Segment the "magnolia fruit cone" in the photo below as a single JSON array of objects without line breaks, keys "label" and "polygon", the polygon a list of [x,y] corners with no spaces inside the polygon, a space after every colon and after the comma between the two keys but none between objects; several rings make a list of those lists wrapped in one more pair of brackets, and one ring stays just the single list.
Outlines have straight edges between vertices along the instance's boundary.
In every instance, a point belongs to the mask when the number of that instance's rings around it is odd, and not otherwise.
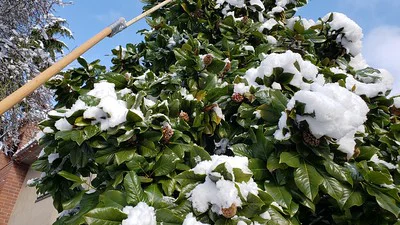
[{"label": "magnolia fruit cone", "polygon": [[234,203],[228,208],[222,208],[221,210],[224,217],[229,219],[230,218],[234,217],[236,215],[237,211],[237,207]]}]

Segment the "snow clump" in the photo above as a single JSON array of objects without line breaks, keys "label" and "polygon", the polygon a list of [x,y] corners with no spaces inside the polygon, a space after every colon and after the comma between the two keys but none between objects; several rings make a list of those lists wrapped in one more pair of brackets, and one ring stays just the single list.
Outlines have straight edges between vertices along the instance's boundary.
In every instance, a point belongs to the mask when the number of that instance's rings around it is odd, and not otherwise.
[{"label": "snow clump", "polygon": [[309,30],[308,29],[316,24],[314,20],[310,19],[308,20],[304,18],[300,18],[298,15],[297,17],[293,17],[289,19],[286,20],[286,27],[290,28],[288,29],[294,30],[294,26],[297,21],[300,21],[303,26],[305,30]]},{"label": "snow clump", "polygon": [[264,21],[263,11],[264,12],[265,11],[265,7],[262,1],[260,0],[252,0],[248,1],[242,0],[216,0],[216,4],[215,9],[220,9],[222,5],[223,6],[221,11],[222,13],[225,17],[229,16],[233,16],[236,21],[241,19],[239,18],[235,18],[234,13],[236,8],[240,8],[249,9],[253,13],[257,13],[258,20],[260,21]]},{"label": "snow clump", "polygon": [[399,109],[400,107],[400,97],[395,97],[394,99],[393,97],[394,105],[393,103],[394,107],[395,107]]},{"label": "snow clump", "polygon": [[[329,13],[322,18],[322,21],[327,22],[330,26],[330,32],[336,32],[341,30],[339,34],[336,39],[336,42],[342,45],[347,51],[347,53],[351,54],[352,56],[356,56],[361,53],[362,45],[362,40],[363,36],[362,29],[358,24],[349,18],[345,14],[334,12],[333,13]],[[329,21],[331,17],[333,21]]]},{"label": "snow clump", "polygon": [[370,161],[371,161],[377,164],[382,164],[388,168],[389,169],[396,169],[397,167],[398,166],[393,164],[380,159],[379,159],[377,154],[375,154],[371,157]]},{"label": "snow clump", "polygon": [[[337,139],[339,144],[339,150],[347,154],[349,159],[354,153],[355,142],[354,137],[355,133],[360,130],[367,119],[366,115],[370,110],[362,98],[337,84],[332,83],[323,86],[316,84],[311,84],[311,91],[303,90],[297,91],[287,105],[287,110],[292,110],[295,106],[296,102],[305,103],[304,115],[296,115],[296,122],[307,121],[310,131],[316,138],[320,138],[326,136]],[[286,127],[287,114],[283,113],[278,123],[279,128],[274,135],[276,139],[281,140],[287,139],[291,136],[282,132]]]},{"label": "snow clump", "polygon": [[52,164],[54,161],[55,160],[59,158],[59,153],[52,153],[48,155],[48,160],[49,164]]},{"label": "snow clump", "polygon": [[247,71],[244,77],[245,77],[250,85],[255,87],[259,87],[263,89],[267,88],[263,85],[261,85],[256,82],[257,78],[264,79],[264,75],[268,77],[272,75],[274,68],[282,68],[284,73],[289,73],[294,74],[290,84],[303,90],[309,90],[311,85],[303,80],[305,79],[312,82],[316,82],[322,85],[326,82],[322,75],[318,75],[318,68],[310,62],[303,59],[301,55],[288,50],[284,53],[273,53],[265,57],[258,68],[252,68]]},{"label": "snow clump", "polygon": [[68,122],[66,118],[62,118],[58,120],[55,123],[55,128],[56,128],[60,131],[67,131],[72,130],[73,126]]},{"label": "snow clump", "polygon": [[[248,166],[248,158],[244,157],[233,157],[222,155],[213,155],[209,161],[202,161],[194,168],[191,170],[196,174],[202,174],[206,175],[205,182],[198,185],[188,194],[189,199],[192,203],[193,208],[202,214],[208,210],[210,205],[212,212],[222,215],[223,214],[222,209],[230,208],[233,205],[239,207],[243,204],[239,194],[246,200],[249,193],[256,195],[258,195],[258,188],[256,183],[251,178],[246,182],[244,181],[235,183],[234,168],[239,169],[244,173],[251,174],[251,172]],[[218,172],[214,171],[219,165],[224,165],[228,173],[232,176],[232,180],[227,180]]]},{"label": "snow clump", "polygon": [[348,75],[346,79],[346,88],[350,90],[354,90],[357,95],[365,95],[370,98],[376,97],[377,96],[381,96],[385,95],[388,91],[392,90],[394,79],[393,77],[387,70],[381,69],[379,74],[376,72],[370,75],[370,77],[363,77],[357,76],[355,80],[354,76]]},{"label": "snow clump", "polygon": [[352,67],[356,70],[361,70],[366,68],[369,67],[369,66],[361,53],[353,57],[351,57],[349,64]]},{"label": "snow clump", "polygon": [[128,218],[122,221],[122,225],[156,225],[156,219],[155,212],[154,208],[149,206],[145,203],[144,202],[140,202],[134,207],[130,206],[126,206],[123,208],[123,212],[128,215]]},{"label": "snow clump", "polygon": [[208,224],[202,223],[196,220],[196,219],[193,215],[193,213],[189,213],[185,218],[185,220],[184,220],[182,225],[210,225]]},{"label": "snow clump", "polygon": [[[70,117],[76,112],[80,110],[84,110],[83,117],[85,119],[93,119],[92,124],[96,124],[100,123],[101,130],[103,131],[116,126],[126,121],[126,116],[128,112],[127,105],[125,101],[118,99],[117,94],[115,90],[115,84],[104,81],[99,82],[94,84],[94,89],[90,90],[87,95],[95,97],[101,100],[97,106],[89,106],[83,101],[79,99],[74,103],[70,109],[67,109],[65,113],[60,113],[54,110],[49,113],[50,116],[60,116],[64,117],[55,122],[55,127],[61,131],[65,131],[72,130],[73,126],[69,123],[65,117]],[[117,93],[121,96],[123,96],[130,93],[132,91],[124,89]],[[139,113],[137,109],[135,112],[139,115],[143,113]]]}]

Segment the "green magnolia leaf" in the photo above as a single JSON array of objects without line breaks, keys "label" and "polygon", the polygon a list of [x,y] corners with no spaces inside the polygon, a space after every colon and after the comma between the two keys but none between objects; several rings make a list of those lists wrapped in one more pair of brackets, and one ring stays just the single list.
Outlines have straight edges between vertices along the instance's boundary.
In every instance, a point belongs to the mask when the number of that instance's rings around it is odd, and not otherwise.
[{"label": "green magnolia leaf", "polygon": [[65,224],[83,224],[85,221],[84,217],[86,214],[86,213],[95,208],[98,203],[98,195],[94,194],[89,194],[91,195],[85,194],[80,202],[80,208],[79,212],[71,217],[68,218],[65,222]]},{"label": "green magnolia leaf", "polygon": [[153,141],[145,140],[144,139],[139,147],[139,148],[141,155],[145,157],[155,157],[157,154],[159,150],[156,147],[156,146]]},{"label": "green magnolia leaf", "polygon": [[315,212],[316,208],[314,203],[302,194],[295,192],[297,191],[291,190],[291,192],[293,196],[294,200],[295,198],[297,203],[298,202],[303,205],[312,210],[312,212]]},{"label": "green magnolia leaf", "polygon": [[176,167],[176,164],[179,159],[176,156],[172,155],[163,154],[156,162],[154,168],[153,173],[154,171],[155,176],[160,176],[167,175],[173,171]]},{"label": "green magnolia leaf", "polygon": [[82,144],[86,139],[84,132],[85,131],[79,130],[74,130],[72,131],[70,136],[72,141],[75,141],[78,145],[82,145]]},{"label": "green magnolia leaf", "polygon": [[127,131],[122,135],[117,138],[117,140],[118,144],[122,144],[121,143],[129,140],[135,135],[135,131],[133,130],[129,130],[131,131]]},{"label": "green magnolia leaf", "polygon": [[136,149],[126,149],[128,150],[123,150],[115,153],[115,160],[118,165],[119,165],[125,162],[130,161],[133,159],[136,154]]},{"label": "green magnolia leaf", "polygon": [[88,69],[88,64],[86,60],[82,57],[78,57],[77,60],[78,62],[83,68]]},{"label": "green magnolia leaf", "polygon": [[101,202],[103,207],[113,207],[118,209],[122,209],[127,204],[126,200],[126,196],[123,192],[116,190],[108,190],[100,195],[99,197],[99,201]]},{"label": "green magnolia leaf", "polygon": [[294,173],[294,178],[296,185],[305,196],[311,200],[313,200],[318,193],[319,187],[323,182],[323,178],[314,167],[306,163],[301,163],[300,167],[297,168]]},{"label": "green magnolia leaf", "polygon": [[48,160],[46,159],[44,160],[37,160],[32,163],[31,167],[36,170],[39,171],[43,171],[47,168],[48,164]]},{"label": "green magnolia leaf", "polygon": [[80,177],[74,174],[70,173],[66,171],[62,171],[58,172],[58,174],[59,175],[67,179],[68,180],[72,181],[76,183],[83,184],[81,183],[85,183],[85,181]]},{"label": "green magnolia leaf", "polygon": [[324,160],[323,163],[324,166],[327,172],[332,176],[337,179],[341,181],[347,182],[352,185],[353,185],[353,180],[350,173],[346,168],[341,166],[337,164],[332,161],[328,160]]},{"label": "green magnolia leaf", "polygon": [[288,190],[285,187],[272,184],[266,182],[264,185],[265,189],[266,192],[280,205],[286,208],[289,208],[291,204],[292,200],[292,196]]},{"label": "green magnolia leaf", "polygon": [[254,159],[249,159],[249,164],[248,166],[251,171],[252,171],[254,180],[257,181],[264,181],[266,178],[268,174],[268,171],[266,167],[266,163],[263,161],[259,159],[253,158]]},{"label": "green magnolia leaf", "polygon": [[247,200],[245,205],[242,208],[240,212],[240,215],[245,217],[250,218],[254,217],[256,214],[260,214],[263,213],[262,208],[265,204],[259,197],[251,193],[249,193],[246,200]]},{"label": "green magnolia leaf", "polygon": [[91,125],[91,121],[89,120],[87,120],[82,117],[79,117],[75,119],[74,125],[80,127],[85,127]]},{"label": "green magnolia leaf", "polygon": [[147,187],[144,191],[147,196],[148,201],[149,205],[153,206],[156,208],[164,208],[169,206],[170,204],[165,201],[161,192],[158,186],[158,184],[151,184],[151,185]]},{"label": "green magnolia leaf", "polygon": [[127,81],[124,75],[116,73],[115,73],[110,72],[103,75],[108,82],[115,84],[115,88],[117,89],[121,89],[127,87]]},{"label": "green magnolia leaf", "polygon": [[86,166],[88,163],[93,154],[93,150],[85,143],[80,146],[81,147],[71,149],[70,154],[70,160],[72,165],[78,168],[82,168]]},{"label": "green magnolia leaf", "polygon": [[267,224],[270,225],[291,225],[290,221],[289,221],[283,216],[275,209],[271,207],[268,209],[268,213],[269,213],[271,217],[271,221],[270,219]]},{"label": "green magnolia leaf", "polygon": [[198,163],[202,161],[211,160],[211,158],[207,151],[206,151],[202,148],[196,145],[194,145],[190,150],[190,160],[192,167],[195,167],[197,164]]},{"label": "green magnolia leaf", "polygon": [[364,202],[364,198],[361,192],[353,189],[346,186],[343,186],[343,192],[342,197],[338,202],[341,209],[347,209],[353,206],[361,206]]},{"label": "green magnolia leaf", "polygon": [[107,208],[96,208],[88,212],[85,216],[85,221],[90,225],[120,225],[122,221],[123,220],[127,218],[127,215],[118,209],[110,207],[105,207]]},{"label": "green magnolia leaf", "polygon": [[233,153],[234,151],[235,156],[241,156],[245,157],[252,158],[252,151],[250,150],[248,145],[241,143],[240,143],[231,146]]},{"label": "green magnolia leaf", "polygon": [[144,157],[138,154],[134,154],[129,162],[126,163],[126,166],[132,171],[143,171],[147,172],[148,171],[147,169],[149,164]]},{"label": "green magnolia leaf", "polygon": [[187,186],[189,184],[195,184],[199,182],[204,182],[206,175],[204,174],[195,174],[194,171],[185,171],[175,176],[175,180],[177,180],[181,185],[183,187]]},{"label": "green magnolia leaf", "polygon": [[207,66],[207,71],[208,71],[215,74],[219,74],[224,68],[226,63],[218,59],[215,58],[213,59],[211,64]]},{"label": "green magnolia leaf", "polygon": [[379,151],[380,151],[379,149],[373,146],[361,146],[360,148],[359,146],[360,154],[357,158],[357,160],[370,160],[373,155]]},{"label": "green magnolia leaf", "polygon": [[302,34],[305,30],[304,26],[301,21],[302,20],[299,20],[295,22],[294,26],[294,30],[299,33]]},{"label": "green magnolia leaf", "polygon": [[80,202],[82,198],[85,193],[83,190],[82,192],[81,192],[73,198],[63,203],[62,202],[63,210],[69,210],[75,208]]},{"label": "green magnolia leaf", "polygon": [[127,121],[132,122],[139,122],[143,121],[143,119],[142,115],[139,115],[141,114],[137,112],[132,110],[129,110],[126,117]]},{"label": "green magnolia leaf", "polygon": [[280,163],[284,163],[291,167],[298,168],[301,166],[299,154],[298,153],[288,152],[282,152],[280,156],[279,164]]},{"label": "green magnolia leaf", "polygon": [[235,182],[240,182],[238,183],[244,182],[248,182],[253,176],[254,175],[250,173],[246,173],[241,170],[242,169],[237,168],[233,168],[233,173],[235,178]]},{"label": "green magnolia leaf", "polygon": [[192,204],[189,200],[185,200],[183,201],[177,206],[171,209],[171,211],[178,215],[186,215],[190,213],[191,211],[192,213]]},{"label": "green magnolia leaf", "polygon": [[115,188],[123,181],[124,177],[124,174],[121,170],[120,173],[119,171],[115,177],[114,181],[112,183],[112,187]]},{"label": "green magnolia leaf", "polygon": [[367,186],[366,189],[368,193],[370,195],[375,197],[377,202],[379,205],[381,207],[386,210],[390,212],[397,217],[399,216],[400,212],[400,203],[390,196],[382,192],[375,188]]},{"label": "green magnolia leaf", "polygon": [[268,157],[267,164],[267,169],[271,172],[272,172],[278,169],[284,169],[285,167],[285,165],[279,163],[279,157],[276,152],[274,152]]},{"label": "green magnolia leaf", "polygon": [[184,217],[183,219],[183,217],[179,215],[179,216],[172,212],[171,210],[167,209],[160,209],[156,211],[156,217],[158,222],[162,222],[164,224],[176,225],[180,225],[183,224]]},{"label": "green magnolia leaf", "polygon": [[99,127],[95,125],[90,125],[92,126],[87,126],[84,128],[85,140],[87,140],[95,136],[101,131]]},{"label": "green magnolia leaf", "polygon": [[385,185],[383,184],[389,185],[393,183],[393,180],[390,174],[389,173],[385,173],[380,171],[370,171],[364,176],[365,180],[366,180],[372,183],[379,185]]},{"label": "green magnolia leaf", "polygon": [[124,179],[123,185],[125,189],[127,197],[127,203],[130,204],[135,205],[139,203],[140,202],[146,202],[146,195],[145,195],[141,186],[141,183],[138,176],[137,175],[134,171],[129,171],[126,175]]},{"label": "green magnolia leaf", "polygon": [[268,137],[265,136],[263,132],[262,126],[260,126],[260,127],[256,132],[256,143],[253,144],[250,148],[252,151],[255,158],[257,158],[267,161],[268,157],[271,153],[272,152],[274,147],[272,138]]},{"label": "green magnolia leaf", "polygon": [[343,186],[339,181],[332,177],[327,176],[323,176],[324,179],[323,180],[322,187],[325,193],[329,194],[332,197],[338,201],[342,198],[343,192]]},{"label": "green magnolia leaf", "polygon": [[222,163],[220,164],[214,168],[212,172],[217,172],[214,174],[210,174],[209,176],[212,181],[216,182],[222,178],[223,178],[226,180],[234,181],[234,174],[232,174],[232,171],[227,169],[226,164],[227,163]]},{"label": "green magnolia leaf", "polygon": [[176,181],[175,179],[168,179],[166,180],[160,180],[159,182],[161,185],[164,193],[168,196],[172,196],[173,192],[175,191]]}]

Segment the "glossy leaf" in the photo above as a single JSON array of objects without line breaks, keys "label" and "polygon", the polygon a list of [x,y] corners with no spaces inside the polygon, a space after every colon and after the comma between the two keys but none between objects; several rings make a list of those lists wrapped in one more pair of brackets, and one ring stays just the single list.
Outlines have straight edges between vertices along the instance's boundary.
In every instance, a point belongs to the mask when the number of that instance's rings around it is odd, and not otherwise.
[{"label": "glossy leaf", "polygon": [[105,208],[97,208],[90,211],[85,215],[85,221],[90,225],[120,225],[122,221],[123,220],[127,218],[127,215],[121,211],[115,208],[109,207]]},{"label": "glossy leaf", "polygon": [[132,171],[129,171],[126,175],[124,179],[123,185],[125,189],[127,197],[127,203],[130,204],[135,205],[139,203],[139,202],[146,201],[146,197],[141,186],[141,183],[136,173]]},{"label": "glossy leaf", "polygon": [[300,167],[295,170],[294,174],[294,178],[296,185],[305,196],[311,200],[315,198],[318,193],[319,187],[323,182],[323,178],[314,167],[306,163],[301,163]]}]

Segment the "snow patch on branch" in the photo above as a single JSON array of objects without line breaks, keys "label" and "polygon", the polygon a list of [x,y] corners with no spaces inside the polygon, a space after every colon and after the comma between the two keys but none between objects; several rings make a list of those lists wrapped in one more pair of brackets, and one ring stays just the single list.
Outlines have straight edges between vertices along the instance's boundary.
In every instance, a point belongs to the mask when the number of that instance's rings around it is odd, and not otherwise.
[{"label": "snow patch on branch", "polygon": [[[361,53],[362,45],[362,40],[363,36],[362,29],[358,24],[349,18],[344,14],[336,12],[328,14],[322,18],[322,21],[327,22],[330,26],[330,33],[336,32],[340,32],[339,33],[336,39],[336,42],[342,45],[347,51],[347,53],[351,54],[352,56],[356,56]],[[333,19],[330,21],[331,17]]]},{"label": "snow patch on branch", "polygon": [[154,208],[149,206],[144,202],[140,202],[134,207],[130,206],[126,206],[123,208],[123,212],[128,215],[128,218],[122,221],[122,225],[155,225],[157,224],[156,219],[155,210]]},{"label": "snow patch on branch", "polygon": [[[311,91],[303,90],[297,91],[287,105],[288,110],[294,109],[297,102],[305,104],[304,111],[301,116],[298,111],[296,117],[296,122],[306,121],[313,136],[319,138],[326,136],[337,139],[340,145],[339,150],[347,154],[349,159],[354,153],[354,149],[355,145],[354,136],[367,119],[366,115],[370,110],[362,98],[337,84],[327,84],[323,86],[316,84],[311,84]],[[279,128],[275,133],[275,139],[282,140],[289,138],[290,134],[284,134],[284,129],[287,128],[286,123],[287,113],[283,113],[279,122]]]},{"label": "snow patch on branch", "polygon": [[[289,73],[294,74],[290,84],[301,89],[306,90],[310,89],[310,82],[317,82],[322,85],[326,82],[322,75],[318,75],[318,68],[310,62],[303,59],[301,55],[293,52],[289,50],[284,53],[273,53],[265,57],[258,68],[249,69],[246,73],[244,77],[248,80],[249,85],[263,89],[267,88],[263,85],[261,85],[256,82],[257,78],[263,80],[265,76],[269,77],[273,75],[274,68],[282,68],[284,73]],[[308,82],[305,82],[304,79],[306,79]]]}]

